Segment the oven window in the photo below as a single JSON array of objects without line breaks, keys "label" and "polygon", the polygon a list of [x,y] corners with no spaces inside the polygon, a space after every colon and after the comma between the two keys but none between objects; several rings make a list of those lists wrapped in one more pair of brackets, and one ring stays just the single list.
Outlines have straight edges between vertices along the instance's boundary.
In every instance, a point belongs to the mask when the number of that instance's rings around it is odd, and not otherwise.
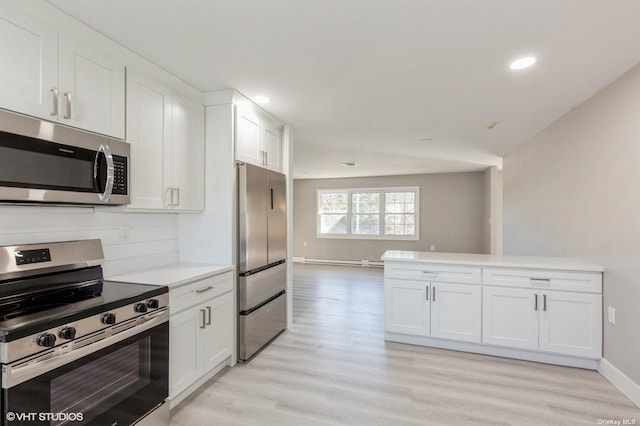
[{"label": "oven window", "polygon": [[[109,405],[114,406],[139,391],[150,383],[151,357],[151,337],[146,337],[67,373],[51,380],[50,390],[51,412],[56,413],[68,413],[89,412],[92,408],[109,400]],[[51,421],[52,425],[64,424],[64,421],[56,422]]]},{"label": "oven window", "polygon": [[13,186],[30,186],[38,188],[49,188],[91,190],[93,186],[93,161],[76,158],[53,155],[44,153],[5,147],[0,146],[1,165],[0,170],[0,181]]}]

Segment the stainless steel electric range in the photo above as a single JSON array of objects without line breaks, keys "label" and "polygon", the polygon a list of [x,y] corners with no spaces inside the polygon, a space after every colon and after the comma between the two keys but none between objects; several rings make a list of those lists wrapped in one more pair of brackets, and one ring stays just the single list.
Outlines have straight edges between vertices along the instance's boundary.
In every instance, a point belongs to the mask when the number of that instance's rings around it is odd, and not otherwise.
[{"label": "stainless steel electric range", "polygon": [[169,315],[167,287],[104,281],[102,272],[103,252],[100,240],[77,241],[0,247],[0,361],[2,365],[0,405],[3,425],[124,425],[139,424],[160,425],[169,423],[168,392]]}]

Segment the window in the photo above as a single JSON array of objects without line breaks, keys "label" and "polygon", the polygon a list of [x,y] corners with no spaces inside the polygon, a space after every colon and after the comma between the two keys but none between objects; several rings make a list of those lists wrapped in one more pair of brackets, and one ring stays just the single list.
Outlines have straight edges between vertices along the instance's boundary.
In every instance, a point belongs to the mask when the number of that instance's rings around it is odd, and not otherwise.
[{"label": "window", "polygon": [[418,240],[418,218],[419,192],[417,187],[404,188],[318,190],[318,236],[323,237],[351,238],[394,239]]}]

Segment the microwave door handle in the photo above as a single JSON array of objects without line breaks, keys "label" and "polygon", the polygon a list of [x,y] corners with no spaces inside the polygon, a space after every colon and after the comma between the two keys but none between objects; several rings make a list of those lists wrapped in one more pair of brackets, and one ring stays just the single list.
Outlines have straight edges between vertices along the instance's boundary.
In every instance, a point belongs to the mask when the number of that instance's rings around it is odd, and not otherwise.
[{"label": "microwave door handle", "polygon": [[106,181],[104,187],[104,193],[98,194],[100,201],[106,203],[109,199],[113,189],[114,181],[114,168],[113,157],[109,148],[108,145],[101,144],[96,155],[94,166],[94,176],[96,181],[99,181],[100,177],[99,164],[99,158],[100,154],[104,154],[107,165],[107,174]]}]

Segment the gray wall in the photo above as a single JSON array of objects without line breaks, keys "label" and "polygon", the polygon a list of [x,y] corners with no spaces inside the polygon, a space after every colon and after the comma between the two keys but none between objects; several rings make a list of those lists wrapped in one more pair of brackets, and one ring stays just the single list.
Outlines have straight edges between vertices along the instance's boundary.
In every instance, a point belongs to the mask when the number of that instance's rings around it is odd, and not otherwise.
[{"label": "gray wall", "polygon": [[[604,267],[604,357],[634,381],[640,383],[640,275],[640,67],[636,67],[616,81],[571,111],[505,158],[503,175],[504,189],[504,250],[506,254],[547,255],[581,257]],[[606,319],[608,305],[616,309],[616,326],[610,325]]]},{"label": "gray wall", "polygon": [[[435,245],[436,251],[482,253],[484,248],[485,231],[483,225],[485,214],[485,177],[483,172],[465,173],[433,174],[356,178],[294,180],[294,233],[293,256],[329,259],[363,260],[379,260],[386,249],[428,251],[431,244]],[[321,238],[316,238],[316,189],[324,189],[398,187],[403,186],[420,186],[420,241],[376,240],[356,240]],[[308,243],[306,248],[303,244],[304,240]]]}]

